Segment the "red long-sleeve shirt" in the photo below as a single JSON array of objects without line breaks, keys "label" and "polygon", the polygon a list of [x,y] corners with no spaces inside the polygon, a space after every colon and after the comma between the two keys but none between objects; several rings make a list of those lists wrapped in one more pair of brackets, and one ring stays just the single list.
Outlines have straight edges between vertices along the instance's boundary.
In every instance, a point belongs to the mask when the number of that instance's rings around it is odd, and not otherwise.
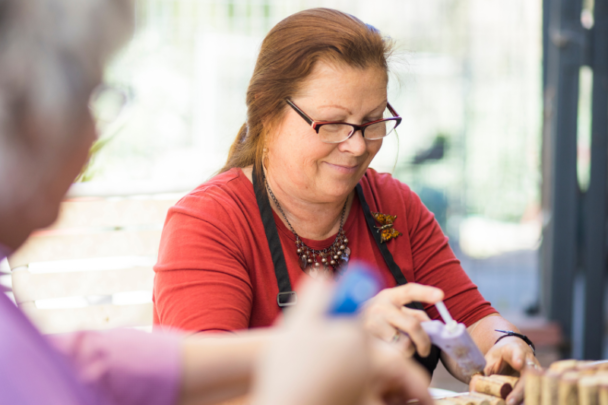
[{"label": "red long-sleeve shirt", "polygon": [[[192,331],[215,330],[233,330],[269,326],[280,312],[276,299],[278,290],[273,264],[252,184],[240,169],[232,169],[213,178],[190,193],[169,210],[162,236],[154,286],[154,323]],[[432,213],[427,210],[418,197],[409,187],[388,175],[369,169],[360,182],[371,211],[398,216],[393,227],[404,234],[386,243],[388,248],[408,281],[438,287],[445,292],[445,303],[454,318],[467,326],[488,315],[496,312],[481,295],[461,267]],[[355,198],[344,228],[351,252],[351,260],[364,260],[377,270],[387,286],[395,286],[395,282],[367,226],[360,202]],[[300,268],[295,246],[295,237],[274,212],[276,223],[293,289],[303,277],[308,277]],[[321,250],[331,245],[336,235],[322,241],[302,239],[311,248]],[[440,317],[434,307],[425,308],[432,319]]]}]

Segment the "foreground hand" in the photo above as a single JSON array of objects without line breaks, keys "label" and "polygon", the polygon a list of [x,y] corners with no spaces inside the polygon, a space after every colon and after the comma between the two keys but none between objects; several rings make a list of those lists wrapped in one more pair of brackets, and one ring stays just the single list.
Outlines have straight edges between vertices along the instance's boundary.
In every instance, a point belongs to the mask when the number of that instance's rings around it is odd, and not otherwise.
[{"label": "foreground hand", "polygon": [[421,405],[434,404],[429,394],[430,376],[422,367],[413,361],[403,356],[401,352],[395,346],[373,338],[372,347],[372,373],[366,405],[379,404],[403,404],[412,399],[418,399],[417,404]]},{"label": "foreground hand", "polygon": [[364,314],[364,323],[366,330],[383,341],[395,343],[406,355],[411,356],[417,351],[420,356],[425,357],[429,355],[431,348],[431,341],[419,323],[430,320],[424,311],[411,309],[403,306],[412,302],[420,302],[433,304],[443,299],[443,292],[438,288],[412,283],[383,290],[366,303]]},{"label": "foreground hand", "polygon": [[[486,367],[484,371],[486,375],[497,374],[522,376],[524,371],[527,367],[540,368],[539,362],[535,357],[531,347],[518,337],[507,337],[502,339],[487,352],[485,357],[487,362]],[[521,404],[524,398],[524,377],[522,377],[506,400],[508,405],[512,405]]]},{"label": "foreground hand", "polygon": [[331,296],[331,288],[328,281],[309,281],[299,295],[298,305],[288,312],[283,322],[282,331],[263,354],[256,370],[252,402],[256,405],[277,405],[282,404],[305,405],[358,404],[364,394],[369,375],[370,362],[367,338],[356,321],[351,318],[328,319],[324,314]]},{"label": "foreground hand", "polygon": [[360,319],[356,317],[328,318],[325,314],[331,295],[331,287],[328,282],[310,281],[298,295],[299,303],[285,318],[280,333],[261,356],[256,372],[251,401],[252,405],[337,405],[388,404],[396,398],[403,403],[416,397],[422,405],[432,405],[427,391],[428,381],[418,367],[404,360],[398,351],[381,342],[377,342],[364,331]]}]

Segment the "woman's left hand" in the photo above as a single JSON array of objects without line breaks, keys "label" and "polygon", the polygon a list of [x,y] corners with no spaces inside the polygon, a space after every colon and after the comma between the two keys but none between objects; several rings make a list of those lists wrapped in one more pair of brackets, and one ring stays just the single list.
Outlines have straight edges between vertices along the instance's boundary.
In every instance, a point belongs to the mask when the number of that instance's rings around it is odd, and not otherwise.
[{"label": "woman's left hand", "polygon": [[422,327],[421,322],[429,321],[427,314],[423,311],[405,307],[405,305],[414,302],[420,302],[433,304],[443,299],[444,293],[439,288],[413,283],[407,284],[391,288],[384,289],[366,303],[363,313],[364,325],[367,331],[381,340],[394,343],[406,356],[412,356],[416,351],[423,357],[427,357],[431,350],[431,342],[429,337]]},{"label": "woman's left hand", "polygon": [[[527,368],[540,368],[540,364],[536,358],[532,349],[526,342],[519,338],[514,336],[510,336],[502,339],[489,349],[485,356],[487,363],[484,371],[486,375],[498,374],[507,375],[524,375],[523,371]],[[507,405],[522,404],[524,393],[524,383],[523,376],[516,385],[511,393],[507,398]]]}]

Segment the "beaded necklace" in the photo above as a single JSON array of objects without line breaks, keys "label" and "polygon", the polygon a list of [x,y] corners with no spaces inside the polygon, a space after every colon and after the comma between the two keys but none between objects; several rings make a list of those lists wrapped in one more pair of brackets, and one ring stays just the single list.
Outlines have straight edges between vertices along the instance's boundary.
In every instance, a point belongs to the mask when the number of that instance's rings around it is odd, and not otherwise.
[{"label": "beaded necklace", "polygon": [[265,185],[271,197],[296,239],[296,251],[298,255],[301,269],[304,270],[311,266],[317,271],[321,270],[329,273],[330,268],[335,272],[339,267],[348,263],[351,252],[343,227],[346,208],[348,199],[343,206],[338,233],[332,245],[322,250],[316,250],[309,247],[302,241],[287,218],[282,208],[271,189],[265,178]]}]

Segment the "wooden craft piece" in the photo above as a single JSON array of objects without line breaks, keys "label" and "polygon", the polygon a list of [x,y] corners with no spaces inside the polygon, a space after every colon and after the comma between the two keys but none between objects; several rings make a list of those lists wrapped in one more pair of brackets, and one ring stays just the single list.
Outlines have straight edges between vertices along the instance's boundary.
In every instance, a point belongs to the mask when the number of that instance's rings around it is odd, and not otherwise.
[{"label": "wooden craft piece", "polygon": [[[570,359],[555,362],[545,371],[534,369],[527,370],[525,376],[525,404],[532,405],[608,405],[608,360],[596,361],[579,361]],[[505,377],[489,376],[497,380]]]},{"label": "wooden craft piece", "polygon": [[576,369],[579,370],[585,369],[588,368],[596,368],[594,364],[595,363],[597,363],[595,361],[587,360],[580,360],[576,361]]},{"label": "wooden craft piece", "polygon": [[490,377],[485,377],[477,375],[471,379],[470,386],[470,391],[472,391],[494,396],[504,399],[509,395],[513,388],[511,384],[498,380],[494,379]]},{"label": "wooden craft piece", "polygon": [[504,382],[510,383],[512,387],[515,387],[516,383],[519,381],[519,377],[503,375],[494,374],[489,377]]},{"label": "wooden craft piece", "polygon": [[475,403],[471,401],[472,400],[466,398],[466,396],[458,396],[456,397],[450,397],[450,399],[454,404],[461,405],[475,405]]},{"label": "wooden craft piece", "polygon": [[542,376],[541,383],[541,405],[554,405],[558,403],[558,385],[559,381],[560,373],[556,371],[550,369]]},{"label": "wooden craft piece", "polygon": [[578,384],[578,405],[598,405],[598,383],[597,379],[593,376],[586,376],[579,379]]},{"label": "wooden craft piece", "polygon": [[457,401],[459,405],[490,405],[490,403],[487,399],[474,396],[470,395],[459,395],[459,396],[452,398]]},{"label": "wooden craft piece", "polygon": [[558,372],[559,373],[564,372],[564,371],[577,368],[577,365],[578,361],[573,359],[568,359],[566,360],[562,360],[555,362],[550,365],[549,370]]},{"label": "wooden craft piece", "polygon": [[568,371],[562,375],[558,384],[558,405],[577,405],[578,401],[578,381],[580,377],[579,373],[575,371]]},{"label": "wooden craft piece", "polygon": [[531,369],[526,371],[525,378],[524,396],[527,405],[541,405],[541,391],[542,371],[537,369]]},{"label": "wooden craft piece", "polygon": [[453,401],[452,398],[446,398],[442,399],[435,399],[434,402],[435,405],[459,405],[458,402]]},{"label": "wooden craft piece", "polygon": [[598,399],[599,405],[608,405],[608,384],[604,383],[601,383],[598,388]]},{"label": "wooden craft piece", "polygon": [[501,398],[484,394],[476,392],[470,392],[470,396],[486,399],[489,403],[489,405],[506,405],[506,402]]}]

